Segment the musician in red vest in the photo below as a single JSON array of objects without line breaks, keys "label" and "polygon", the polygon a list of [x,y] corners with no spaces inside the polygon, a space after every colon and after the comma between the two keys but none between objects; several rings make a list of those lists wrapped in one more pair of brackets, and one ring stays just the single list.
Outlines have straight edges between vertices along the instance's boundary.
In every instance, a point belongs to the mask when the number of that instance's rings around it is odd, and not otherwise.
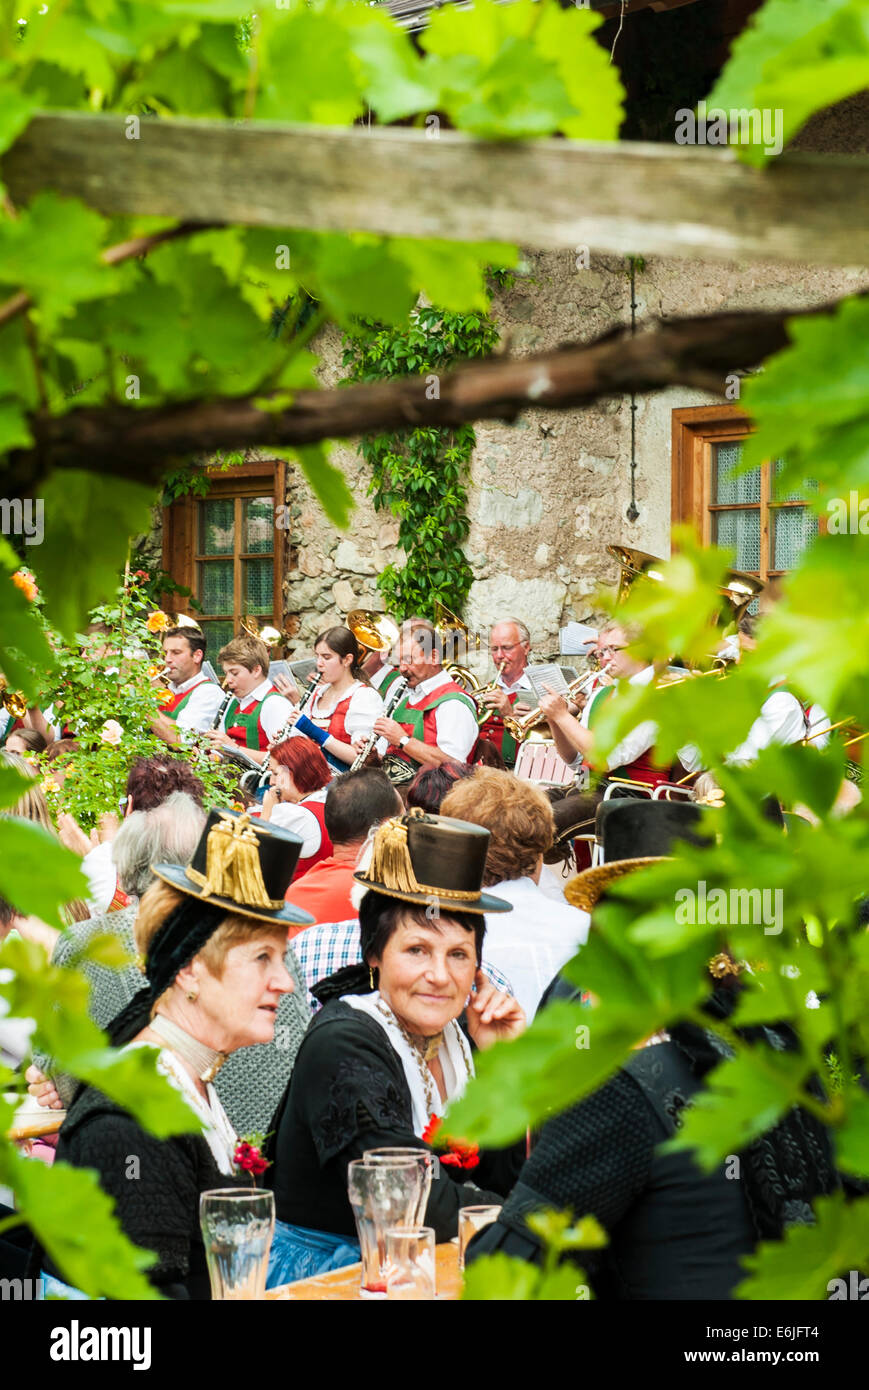
[{"label": "musician in red vest", "polygon": [[490,655],[496,668],[495,689],[487,691],[479,696],[480,702],[492,712],[480,729],[480,737],[487,739],[496,746],[509,769],[515,764],[518,749],[516,741],[505,727],[504,717],[511,714],[518,718],[532,710],[536,704],[536,698],[526,671],[530,649],[530,634],[528,628],[516,618],[507,618],[494,624],[490,632]]},{"label": "musician in red vest", "polygon": [[243,632],[220,650],[218,658],[224,670],[226,687],[233,697],[223,717],[221,728],[207,731],[206,736],[213,746],[243,747],[253,761],[264,763],[269,755],[269,746],[289,723],[293,708],[289,700],[277,693],[268,678],[269,662],[268,648],[262,640]]},{"label": "musician in red vest", "polygon": [[305,736],[321,747],[329,765],[338,772],[347,771],[372,732],[375,721],[385,707],[380,694],[366,681],[360,666],[361,652],[356,638],[350,630],[342,626],[333,626],[316,637],[314,649],[317,665],[318,683],[303,712],[294,711],[291,736]]},{"label": "musician in red vest", "polygon": [[399,670],[410,686],[409,693],[396,709],[395,718],[379,717],[373,728],[381,738],[377,748],[385,754],[384,767],[397,786],[410,781],[421,766],[437,766],[448,760],[467,762],[478,739],[476,708],[467,693],[443,669],[442,640],[423,627],[402,635],[399,651]]},{"label": "musician in red vest", "polygon": [[183,731],[202,732],[211,729],[223,698],[223,692],[218,684],[202,673],[202,667],[206,650],[206,637],[197,627],[184,626],[168,629],[163,636],[162,643],[167,676],[170,682],[167,693],[168,697],[161,706],[160,713],[151,730],[168,744],[173,745],[183,741]]},{"label": "musician in red vest", "polygon": [[270,760],[271,784],[264,797],[261,819],[301,836],[303,843],[293,879],[300,877],[316,864],[332,855],[334,847],[325,827],[325,800],[332,777],[332,772],[321,749],[309,738],[289,738],[272,748]]}]

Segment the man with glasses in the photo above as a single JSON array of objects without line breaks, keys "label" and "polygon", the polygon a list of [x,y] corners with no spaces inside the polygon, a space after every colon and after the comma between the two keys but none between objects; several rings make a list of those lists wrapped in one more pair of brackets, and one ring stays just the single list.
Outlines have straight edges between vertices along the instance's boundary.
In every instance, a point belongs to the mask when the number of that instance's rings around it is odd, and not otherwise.
[{"label": "man with glasses", "polygon": [[513,617],[496,622],[490,632],[490,654],[496,669],[502,668],[496,676],[496,688],[480,696],[480,702],[492,712],[481,728],[480,736],[495,745],[508,768],[512,768],[516,762],[517,744],[504,725],[504,717],[511,714],[518,717],[530,712],[536,704],[527,669],[530,647],[530,634],[525,624]]}]

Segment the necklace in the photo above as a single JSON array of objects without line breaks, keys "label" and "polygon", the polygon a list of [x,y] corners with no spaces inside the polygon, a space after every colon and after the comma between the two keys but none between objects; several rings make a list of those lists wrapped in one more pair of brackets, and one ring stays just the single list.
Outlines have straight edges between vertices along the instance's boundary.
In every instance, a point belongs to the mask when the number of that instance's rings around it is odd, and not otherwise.
[{"label": "necklace", "polygon": [[213,1082],[221,1067],[228,1059],[228,1054],[217,1051],[198,1041],[179,1026],[163,1015],[156,1014],[148,1026],[160,1037],[182,1058],[193,1066],[199,1079],[206,1084]]},{"label": "necklace", "polygon": [[416,1062],[422,1081],[429,1113],[433,1113],[435,1109],[434,1089],[435,1083],[429,1065],[438,1055],[444,1036],[443,1030],[430,1037],[417,1036],[410,1033],[380,996],[377,1001],[377,1007],[384,1017],[395,1025],[409,1046]]}]

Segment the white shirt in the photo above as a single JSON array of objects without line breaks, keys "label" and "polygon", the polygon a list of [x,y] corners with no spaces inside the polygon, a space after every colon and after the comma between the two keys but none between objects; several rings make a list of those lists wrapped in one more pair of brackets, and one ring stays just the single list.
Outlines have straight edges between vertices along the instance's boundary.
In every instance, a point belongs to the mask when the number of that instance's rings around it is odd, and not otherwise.
[{"label": "white shirt", "polygon": [[[456,698],[445,701],[435,711],[436,742],[439,749],[451,759],[466,763],[479,736],[479,727],[475,716],[462,700]],[[414,708],[431,694],[451,682],[452,678],[443,669],[410,691],[407,703],[410,708]],[[390,746],[385,739],[379,739],[376,751],[382,754]]]},{"label": "white shirt", "polygon": [[518,693],[520,691],[534,691],[527,674],[527,670],[524,668],[517,680],[511,683],[507,683],[502,676],[497,676],[496,681],[497,685],[508,694]]},{"label": "white shirt", "polygon": [[387,662],[372,676],[369,676],[370,683],[375,690],[379,691],[387,677],[391,673],[396,669],[393,665]]},{"label": "white shirt", "polygon": [[[286,724],[294,707],[286,698],[276,693],[271,694],[264,698],[272,686],[267,678],[239,701],[238,712],[247,714],[259,701],[264,700],[259,716],[259,721],[269,741],[273,741]],[[223,730],[228,729],[226,714],[222,723]]]},{"label": "white shirt", "polygon": [[[632,763],[653,746],[657,735],[657,724],[653,721],[646,720],[629,732],[609,754],[607,760],[607,770],[612,770]],[[652,664],[630,677],[626,683],[631,686],[640,687],[649,685],[654,678],[655,669]],[[589,698],[582,712],[579,722],[588,729],[588,716],[593,702]],[[577,769],[582,766],[584,757],[583,753],[578,753],[570,766]],[[623,682],[616,682],[614,696],[617,696],[619,685]]]},{"label": "white shirt", "polygon": [[485,953],[487,959],[510,979],[514,992],[530,1022],[537,1010],[541,997],[558,972],[587,940],[590,923],[589,914],[564,902],[560,904],[554,901],[528,876],[507,880],[487,888],[486,892],[510,902],[514,910],[509,913],[490,913],[486,915]]},{"label": "white shirt", "polygon": [[97,917],[107,912],[117,886],[117,871],[112,856],[113,840],[108,840],[92,848],[82,859],[81,867],[88,880],[89,888],[87,901],[91,917]]},{"label": "white shirt", "polygon": [[178,728],[194,732],[202,732],[212,729],[216,715],[224,698],[224,692],[219,685],[212,681],[203,679],[198,672],[194,677],[180,684],[170,683],[169,688],[173,694],[185,694],[194,687],[192,695],[174,721]]},{"label": "white shirt", "polygon": [[795,696],[786,691],[779,690],[772,693],[762,704],[760,716],[754,722],[744,743],[726,757],[725,762],[729,765],[745,765],[754,761],[761,750],[773,744],[796,744],[806,736],[806,721],[802,706]]},{"label": "white shirt", "polygon": [[305,797],[303,802],[297,803],[282,802],[275,805],[267,824],[272,824],[295,833],[302,838],[303,843],[299,860],[309,858],[320,850],[322,843],[320,824],[315,815],[304,804],[314,801],[324,803],[328,790],[328,786]]},{"label": "white shirt", "polygon": [[[350,742],[358,736],[368,739],[373,730],[374,721],[384,712],[384,702],[376,690],[357,680],[351,688],[352,692],[345,718],[346,741]],[[347,698],[347,691],[337,700],[332,692],[332,686],[325,685],[317,690],[303,712],[320,728],[325,731],[338,704]],[[294,727],[293,734],[298,733]]]}]

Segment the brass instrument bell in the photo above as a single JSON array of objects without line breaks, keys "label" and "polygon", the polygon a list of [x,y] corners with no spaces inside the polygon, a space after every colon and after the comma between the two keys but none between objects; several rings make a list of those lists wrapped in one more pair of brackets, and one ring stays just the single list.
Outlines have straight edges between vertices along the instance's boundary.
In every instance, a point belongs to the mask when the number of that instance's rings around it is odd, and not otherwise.
[{"label": "brass instrument bell", "polygon": [[28,701],[21,691],[9,691],[7,679],[0,675],[0,703],[14,719],[23,719],[29,707]]},{"label": "brass instrument bell", "polygon": [[357,609],[349,613],[346,620],[346,625],[353,635],[359,646],[371,652],[388,652],[396,643],[400,635],[400,630],[396,622],[386,613],[369,610]]}]

